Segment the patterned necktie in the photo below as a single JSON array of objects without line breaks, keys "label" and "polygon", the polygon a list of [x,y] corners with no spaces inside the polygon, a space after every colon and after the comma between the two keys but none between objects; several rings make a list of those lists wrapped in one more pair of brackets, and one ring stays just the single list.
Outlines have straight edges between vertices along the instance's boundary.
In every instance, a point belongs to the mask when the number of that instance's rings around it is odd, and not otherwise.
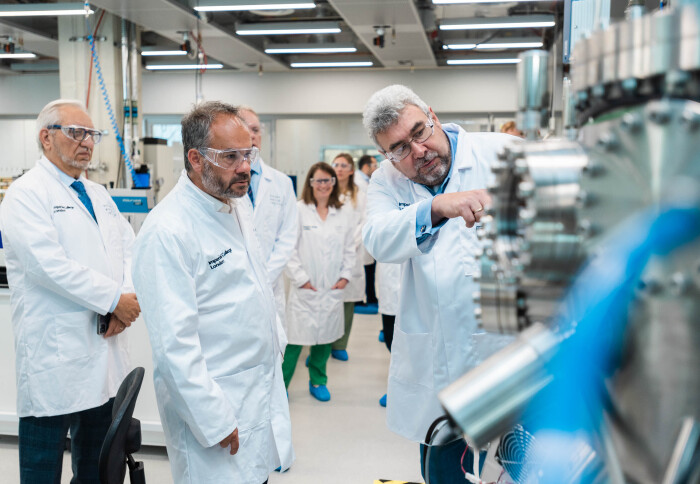
[{"label": "patterned necktie", "polygon": [[251,182],[249,185],[248,192],[247,192],[249,197],[251,201],[252,206],[254,207],[254,197],[252,189],[252,179]]},{"label": "patterned necktie", "polygon": [[77,193],[80,200],[87,209],[92,216],[95,221],[97,222],[92,203],[90,199],[82,182],[77,180],[70,185]]}]

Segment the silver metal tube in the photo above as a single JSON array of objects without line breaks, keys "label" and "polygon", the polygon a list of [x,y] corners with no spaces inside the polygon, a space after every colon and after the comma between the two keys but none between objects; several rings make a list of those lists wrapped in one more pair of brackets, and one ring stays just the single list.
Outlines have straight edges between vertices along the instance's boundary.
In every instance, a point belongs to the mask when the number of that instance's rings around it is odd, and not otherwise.
[{"label": "silver metal tube", "polygon": [[440,392],[438,398],[452,420],[459,426],[468,442],[473,446],[481,448],[508,430],[514,425],[531,399],[550,383],[552,378],[545,369],[545,364],[550,358],[560,339],[542,324],[535,324],[520,334],[517,340],[493,355],[477,367]]},{"label": "silver metal tube", "polygon": [[542,50],[531,50],[519,54],[520,62],[517,68],[518,90],[518,124],[528,139],[537,139],[538,131],[542,126],[543,119],[547,119],[546,113],[549,107],[550,91],[548,66],[549,54]]},{"label": "silver metal tube", "polygon": [[663,480],[663,484],[683,484],[687,481],[681,479],[690,471],[690,467],[693,456],[697,453],[700,442],[700,427],[696,421],[692,418],[686,418],[683,422],[672,454]]}]

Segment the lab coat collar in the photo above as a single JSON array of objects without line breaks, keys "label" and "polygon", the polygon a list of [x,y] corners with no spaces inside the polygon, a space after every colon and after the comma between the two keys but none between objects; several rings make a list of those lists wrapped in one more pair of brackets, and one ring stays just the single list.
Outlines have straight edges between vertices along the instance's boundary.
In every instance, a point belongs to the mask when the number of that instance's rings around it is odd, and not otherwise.
[{"label": "lab coat collar", "polygon": [[200,189],[189,179],[186,170],[183,170],[177,184],[182,186],[185,191],[191,195],[205,207],[214,212],[232,213],[233,210],[236,206],[236,199],[229,199],[229,203],[224,203]]},{"label": "lab coat collar", "polygon": [[[72,183],[77,180],[64,172],[56,165],[52,162],[43,154],[40,158],[37,163],[41,166],[45,168],[51,175],[58,179],[61,183],[67,187],[70,187]],[[81,172],[81,174],[78,179],[78,180],[85,184],[85,178]]]},{"label": "lab coat collar", "polygon": [[471,149],[471,145],[468,141],[468,133],[457,124],[448,123],[443,125],[442,126],[444,131],[458,134],[457,148],[456,153],[452,153],[454,166],[457,170],[461,170],[474,167],[475,160]]}]

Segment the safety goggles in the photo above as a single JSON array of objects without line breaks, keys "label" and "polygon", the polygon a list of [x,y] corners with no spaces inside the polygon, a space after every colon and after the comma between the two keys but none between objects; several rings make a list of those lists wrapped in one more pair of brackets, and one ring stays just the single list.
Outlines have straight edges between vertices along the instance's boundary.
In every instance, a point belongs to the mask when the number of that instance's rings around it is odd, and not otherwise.
[{"label": "safety goggles", "polygon": [[333,186],[336,184],[336,180],[335,176],[330,178],[318,178],[314,179],[314,178],[310,179],[310,181],[311,185],[322,186],[329,186],[327,185]]},{"label": "safety goggles", "polygon": [[258,148],[254,147],[249,148],[220,150],[212,148],[203,148],[197,151],[208,161],[221,168],[228,170],[237,169],[244,161],[250,164],[254,163],[258,156],[259,152]]},{"label": "safety goggles", "polygon": [[77,125],[69,125],[65,126],[61,125],[51,125],[46,127],[47,130],[59,129],[65,136],[74,141],[81,142],[90,137],[95,145],[101,141],[103,134],[101,131]]},{"label": "safety goggles", "polygon": [[333,163],[332,166],[335,169],[345,169],[352,170],[353,166],[347,163]]},{"label": "safety goggles", "polygon": [[396,163],[406,158],[411,153],[412,145],[414,142],[422,144],[428,140],[434,133],[434,123],[432,119],[428,119],[424,126],[417,131],[410,139],[402,143],[390,152],[384,152],[385,155],[391,162]]}]

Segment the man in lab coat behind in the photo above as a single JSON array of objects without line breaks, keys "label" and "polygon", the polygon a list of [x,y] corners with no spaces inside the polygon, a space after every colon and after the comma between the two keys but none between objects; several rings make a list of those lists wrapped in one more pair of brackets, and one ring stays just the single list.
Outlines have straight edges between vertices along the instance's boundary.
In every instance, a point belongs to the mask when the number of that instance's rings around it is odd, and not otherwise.
[{"label": "man in lab coat behind", "polygon": [[178,483],[262,484],[273,469],[290,467],[293,458],[288,408],[280,364],[275,301],[264,260],[249,217],[243,215],[240,198],[247,195],[250,179],[250,165],[257,155],[249,132],[235,107],[219,102],[209,102],[198,105],[182,119],[182,133],[186,168],[176,186],[151,212],[140,231],[134,250],[134,283],[142,305],[153,352],[155,389],[174,480]]},{"label": "man in lab coat behind", "polygon": [[[406,86],[393,85],[376,92],[367,103],[362,121],[380,151],[391,162],[382,164],[372,177],[368,190],[368,218],[363,230],[363,240],[366,248],[378,262],[402,264],[401,296],[394,333],[388,385],[387,424],[391,430],[413,441],[422,442],[432,422],[444,413],[437,398],[439,391],[512,340],[508,337],[478,332],[471,295],[479,288],[472,278],[478,269],[474,254],[479,245],[474,229],[490,200],[485,188],[492,177],[490,165],[497,160],[497,154],[513,137],[492,133],[467,133],[457,125],[440,123],[432,109]],[[464,453],[464,442],[460,440],[439,448],[430,448],[430,482],[434,484],[464,481],[459,459]],[[471,448],[463,468],[471,470]],[[427,449],[421,444],[421,455],[425,457]]]},{"label": "man in lab coat behind", "polygon": [[[73,482],[99,484],[98,463],[101,446],[112,420],[113,401],[120,384],[130,369],[125,329],[139,316],[140,308],[131,286],[130,265],[134,233],[105,189],[82,176],[103,133],[95,129],[83,103],[71,100],[57,100],[45,105],[37,119],[38,144],[42,154],[35,167],[10,185],[0,209],[0,222],[5,249],[15,342],[19,433],[20,483],[60,482],[67,433],[70,428]],[[99,319],[109,324],[105,334],[98,334]]]}]

